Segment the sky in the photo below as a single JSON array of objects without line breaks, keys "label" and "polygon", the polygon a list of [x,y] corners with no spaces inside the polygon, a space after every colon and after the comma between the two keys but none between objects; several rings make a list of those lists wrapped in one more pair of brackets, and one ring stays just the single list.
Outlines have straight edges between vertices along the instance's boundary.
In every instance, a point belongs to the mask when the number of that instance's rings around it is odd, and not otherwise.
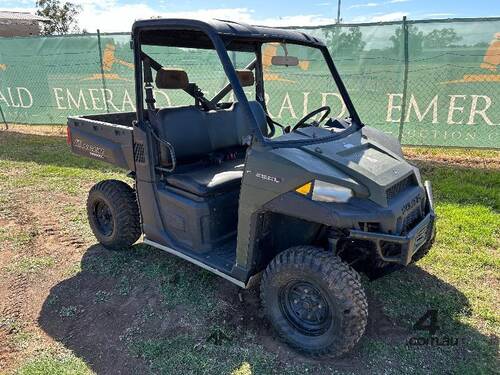
[{"label": "sky", "polygon": [[[337,0],[310,0],[304,1],[282,0],[235,0],[231,1],[217,0],[208,1],[204,0],[147,0],[140,2],[129,0],[71,0],[83,7],[79,19],[79,27],[93,33],[99,28],[102,32],[129,31],[134,20],[149,18],[154,16],[208,19],[217,18],[262,25],[279,26],[300,26],[317,25],[334,23],[337,15]],[[342,0],[341,9],[342,22],[355,23],[399,20],[404,16],[411,19],[500,16],[500,0]],[[35,12],[35,2],[31,0],[0,0],[0,10],[28,11]]]}]

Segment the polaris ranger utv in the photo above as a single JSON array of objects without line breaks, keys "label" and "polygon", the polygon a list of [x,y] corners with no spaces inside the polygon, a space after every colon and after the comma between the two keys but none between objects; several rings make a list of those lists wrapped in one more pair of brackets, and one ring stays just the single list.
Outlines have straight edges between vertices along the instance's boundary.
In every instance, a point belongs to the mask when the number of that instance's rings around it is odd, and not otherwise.
[{"label": "polaris ranger utv", "polygon": [[[134,51],[136,112],[81,116],[68,118],[68,141],[74,153],[107,162],[130,171],[135,188],[114,179],[100,182],[90,190],[87,203],[89,223],[98,241],[109,249],[126,249],[144,235],[144,242],[196,264],[244,288],[259,278],[261,299],[268,320],[283,340],[303,353],[314,356],[338,356],[352,349],[363,334],[367,323],[367,302],[358,273],[374,278],[419,259],[429,251],[434,238],[434,213],[430,183],[422,182],[418,169],[406,162],[397,139],[364,125],[357,113],[326,46],[318,39],[296,31],[246,25],[234,22],[169,19],[138,20],[133,26],[131,45]],[[313,80],[331,92],[335,88],[347,111],[345,117],[329,117],[331,108],[323,104],[294,124],[281,124],[270,114],[266,87],[287,85],[302,80]],[[179,61],[167,61],[173,54],[160,54],[161,48],[172,48],[196,55],[197,51],[211,51],[215,57],[210,72],[195,72],[190,64],[175,68]],[[219,68],[224,77],[219,81],[219,92],[211,95],[198,84]],[[188,105],[173,107],[159,104],[167,89],[170,96],[189,98]],[[236,69],[230,55],[236,53],[251,57],[242,69]]]}]

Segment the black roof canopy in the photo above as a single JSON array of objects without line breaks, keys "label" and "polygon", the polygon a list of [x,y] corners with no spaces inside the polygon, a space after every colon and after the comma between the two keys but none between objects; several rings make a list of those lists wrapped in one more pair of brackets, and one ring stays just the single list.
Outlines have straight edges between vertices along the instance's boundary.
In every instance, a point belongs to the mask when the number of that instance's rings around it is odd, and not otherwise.
[{"label": "black roof canopy", "polygon": [[284,42],[301,44],[317,47],[324,46],[323,42],[300,31],[261,26],[255,26],[231,21],[219,20],[204,21],[189,19],[150,19],[137,21],[133,24],[132,31],[134,38],[140,33],[140,39],[142,44],[158,45],[191,48],[197,48],[214,49],[213,44],[210,37],[216,35],[220,37],[228,50],[252,50],[255,44],[266,42]]}]

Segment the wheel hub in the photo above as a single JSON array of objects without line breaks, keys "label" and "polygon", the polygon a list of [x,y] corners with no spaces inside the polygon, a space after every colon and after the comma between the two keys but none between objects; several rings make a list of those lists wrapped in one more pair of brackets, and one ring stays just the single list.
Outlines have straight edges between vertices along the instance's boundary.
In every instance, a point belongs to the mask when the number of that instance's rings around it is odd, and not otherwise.
[{"label": "wheel hub", "polygon": [[283,313],[288,322],[301,332],[308,335],[319,335],[325,332],[330,325],[331,321],[330,313],[328,303],[320,290],[308,282],[302,281],[296,281],[285,286],[280,294],[280,306]]},{"label": "wheel hub", "polygon": [[112,234],[114,225],[113,224],[113,217],[110,209],[108,205],[103,201],[98,201],[95,205],[94,211],[97,227],[103,235],[108,236]]}]

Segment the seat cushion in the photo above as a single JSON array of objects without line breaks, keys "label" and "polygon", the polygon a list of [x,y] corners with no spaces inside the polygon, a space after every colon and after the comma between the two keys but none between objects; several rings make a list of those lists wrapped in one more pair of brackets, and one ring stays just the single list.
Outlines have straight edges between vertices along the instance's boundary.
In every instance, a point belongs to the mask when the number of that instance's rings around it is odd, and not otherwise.
[{"label": "seat cushion", "polygon": [[166,179],[168,184],[172,186],[199,196],[207,196],[224,192],[239,188],[244,168],[244,160],[227,161],[217,165],[202,166],[192,171],[169,175]]},{"label": "seat cushion", "polygon": [[[252,120],[247,118],[242,103],[235,102],[228,108],[208,111],[204,111],[194,106],[172,107],[160,109],[157,114],[159,132],[162,138],[168,141],[174,148],[177,161],[181,162],[189,162],[194,161],[212,152],[232,147],[243,146],[249,135],[253,133]],[[264,134],[267,125],[265,112],[260,104],[255,101],[249,101],[250,108]]]}]

